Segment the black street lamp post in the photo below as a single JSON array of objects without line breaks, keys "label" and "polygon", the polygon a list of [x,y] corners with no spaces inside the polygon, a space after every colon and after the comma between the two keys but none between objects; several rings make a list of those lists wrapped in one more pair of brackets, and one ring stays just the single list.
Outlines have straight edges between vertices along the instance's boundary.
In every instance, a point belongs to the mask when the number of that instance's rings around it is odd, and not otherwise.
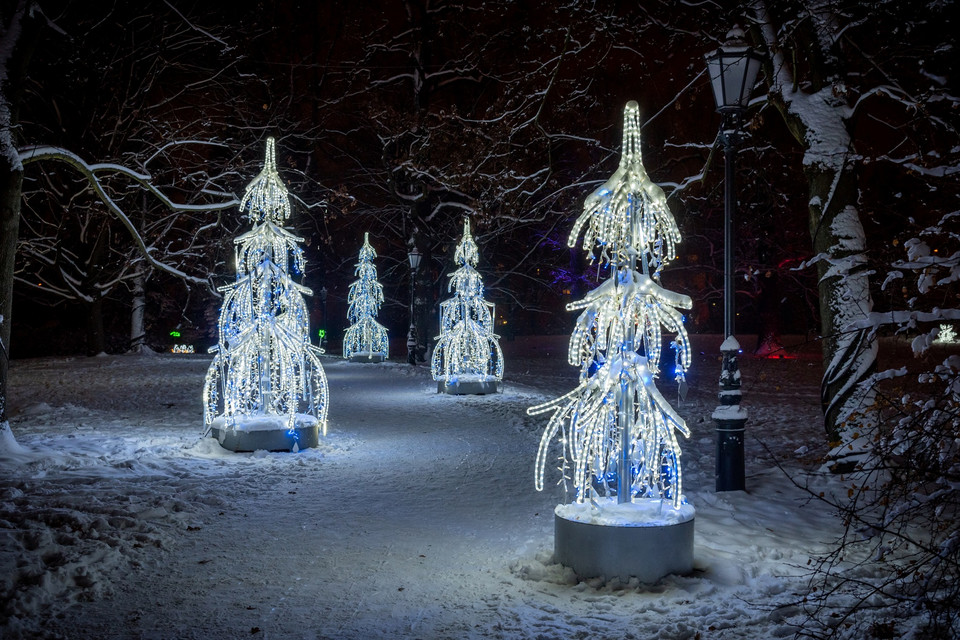
[{"label": "black street lamp post", "polygon": [[736,356],[741,349],[735,338],[734,231],[733,222],[736,211],[735,170],[736,150],[748,102],[762,62],[761,55],[743,42],[743,32],[735,27],[728,35],[728,43],[706,57],[707,68],[711,81],[717,110],[722,116],[720,138],[724,147],[725,165],[724,246],[724,340],[721,346],[722,360],[719,397],[720,403],[713,415],[717,430],[716,491],[745,490],[744,451],[744,430],[748,412],[740,407],[742,395],[740,391],[741,381]]},{"label": "black street lamp post", "polygon": [[408,356],[408,363],[415,366],[417,362],[417,353],[418,337],[416,327],[416,316],[415,299],[416,277],[420,264],[422,256],[415,246],[408,253],[408,259],[411,271],[410,286],[410,323],[407,340]]}]

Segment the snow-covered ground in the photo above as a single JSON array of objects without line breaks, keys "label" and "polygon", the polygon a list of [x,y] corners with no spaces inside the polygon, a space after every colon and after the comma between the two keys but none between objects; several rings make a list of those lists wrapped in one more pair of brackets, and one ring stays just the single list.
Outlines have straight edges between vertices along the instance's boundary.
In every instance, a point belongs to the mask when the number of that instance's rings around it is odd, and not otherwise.
[{"label": "snow-covered ground", "polygon": [[810,557],[829,548],[841,528],[831,513],[794,486],[773,461],[776,456],[790,469],[811,468],[823,440],[819,406],[820,361],[813,359],[743,359],[744,405],[748,407],[747,492],[714,493],[714,426],[710,416],[717,404],[718,352],[709,346],[694,360],[687,399],[678,404],[675,386],[661,385],[694,433],[682,446],[686,495],[696,508],[695,573],[668,577],[655,585],[579,582],[571,571],[552,563],[553,509],[563,496],[558,486],[539,493],[533,489],[534,458],[545,419],[527,417],[524,409],[575,386],[576,370],[565,363],[565,337],[508,342],[504,393],[492,396],[439,395],[427,368],[395,363],[349,363],[330,356],[323,361],[330,383],[330,429],[319,448],[295,453],[229,453],[210,438],[202,439],[201,389],[209,358],[199,355],[118,356],[14,361],[11,370],[11,424],[20,449],[0,448],[0,638],[242,638],[789,638],[796,630]]}]

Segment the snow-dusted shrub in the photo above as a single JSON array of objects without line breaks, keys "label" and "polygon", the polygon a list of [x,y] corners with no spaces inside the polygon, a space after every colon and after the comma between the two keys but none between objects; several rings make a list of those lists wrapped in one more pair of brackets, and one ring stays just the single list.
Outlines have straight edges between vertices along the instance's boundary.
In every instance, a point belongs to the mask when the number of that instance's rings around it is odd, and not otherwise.
[{"label": "snow-dusted shrub", "polygon": [[879,400],[880,423],[866,441],[858,467],[847,476],[846,495],[825,496],[844,516],[845,532],[833,553],[821,559],[815,570],[814,620],[822,624],[814,637],[900,637],[896,627],[903,617],[922,616],[925,638],[960,638],[960,356],[950,344],[937,339],[960,317],[960,309],[944,307],[957,299],[960,276],[960,238],[949,230],[959,214],[954,211],[903,244],[908,258],[895,263],[883,286],[900,285],[907,309],[870,315],[871,330],[889,328],[909,338],[915,360],[900,368],[875,374],[872,381]]}]

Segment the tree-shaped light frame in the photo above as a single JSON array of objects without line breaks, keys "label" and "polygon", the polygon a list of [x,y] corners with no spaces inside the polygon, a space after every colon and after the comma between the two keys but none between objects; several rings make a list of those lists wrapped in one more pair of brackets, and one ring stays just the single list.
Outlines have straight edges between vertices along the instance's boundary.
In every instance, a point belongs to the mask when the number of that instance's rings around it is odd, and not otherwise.
[{"label": "tree-shaped light frame", "polygon": [[432,359],[432,374],[434,379],[451,383],[467,377],[482,381],[503,379],[503,356],[494,327],[495,306],[484,300],[482,278],[475,268],[479,258],[478,247],[471,234],[469,219],[464,219],[464,235],[456,249],[454,259],[460,267],[451,274],[448,290],[453,292],[455,296],[440,303],[440,332]]},{"label": "tree-shaped light frame", "polygon": [[630,502],[634,499],[662,499],[677,507],[683,502],[680,450],[676,434],[690,435],[684,421],[663,397],[654,383],[659,374],[663,329],[677,335],[671,346],[676,350],[675,378],[681,382],[690,363],[690,347],[680,310],[693,306],[689,297],[662,289],[659,283],[659,271],[673,257],[680,233],[661,189],[651,181],[642,164],[638,104],[632,101],[625,107],[622,155],[618,170],[585,200],[583,213],[578,217],[567,243],[574,248],[582,232],[584,250],[610,267],[610,277],[581,301],[567,305],[568,310],[581,310],[569,344],[568,362],[581,367],[580,384],[567,394],[527,410],[530,415],[552,412],[538,451],[535,476],[536,489],[542,490],[552,441],[559,435],[562,448],[561,481],[572,485],[576,503],[609,491],[608,479],[617,477],[617,502]]},{"label": "tree-shaped light frame", "polygon": [[299,243],[304,241],[281,226],[290,214],[289,197],[276,169],[274,138],[268,138],[264,166],[260,173],[247,187],[239,209],[246,212],[254,227],[234,240],[237,281],[218,289],[225,294],[218,325],[220,342],[210,350],[216,354],[207,374],[204,388],[205,424],[209,427],[220,413],[228,429],[241,426],[245,418],[265,416],[284,416],[289,429],[293,430],[301,420],[299,413],[314,417],[325,434],[328,399],[328,384],[318,356],[324,352],[309,342],[309,319],[303,295],[312,295],[309,289],[293,281],[288,270],[303,273],[305,262]]},{"label": "tree-shaped light frame", "polygon": [[363,245],[360,250],[356,273],[358,280],[351,284],[348,293],[348,308],[347,317],[351,325],[346,331],[344,339],[343,354],[345,358],[361,355],[382,355],[383,359],[388,358],[389,345],[387,329],[375,320],[383,300],[383,289],[377,278],[377,272],[373,262],[377,256],[376,252],[369,242],[369,233],[365,233]]}]

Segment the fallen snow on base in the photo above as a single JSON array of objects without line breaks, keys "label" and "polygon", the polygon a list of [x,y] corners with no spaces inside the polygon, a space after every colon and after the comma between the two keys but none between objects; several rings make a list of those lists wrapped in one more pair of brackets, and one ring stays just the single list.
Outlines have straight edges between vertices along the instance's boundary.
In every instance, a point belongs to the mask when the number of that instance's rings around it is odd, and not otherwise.
[{"label": "fallen snow on base", "polygon": [[[289,429],[289,418],[285,415],[251,415],[249,416],[232,416],[228,418],[224,416],[218,417],[211,422],[211,428],[222,431],[230,430],[241,431],[277,431]],[[296,413],[294,421],[294,428],[309,428],[317,425],[318,421],[314,415]]]},{"label": "fallen snow on base", "polygon": [[555,511],[556,515],[567,520],[591,524],[607,526],[641,527],[669,526],[687,522],[695,517],[695,510],[692,505],[683,504],[676,508],[669,502],[650,499],[636,499],[631,503],[618,504],[615,498],[600,498],[592,501],[557,505]]},{"label": "fallen snow on base", "polygon": [[476,373],[462,373],[448,376],[442,376],[439,378],[445,380],[447,385],[458,385],[461,383],[467,383],[493,381],[497,381],[499,380],[496,376]]},{"label": "fallen snow on base", "polygon": [[[12,361],[9,404],[14,442],[0,456],[0,638],[121,638],[231,640],[238,638],[376,639],[587,638],[767,639],[792,636],[803,618],[810,558],[829,549],[841,530],[840,521],[776,468],[778,461],[795,472],[825,451],[819,418],[819,363],[742,359],[744,403],[751,408],[746,428],[747,492],[714,492],[714,427],[719,353],[703,354],[690,370],[688,399],[677,403],[675,386],[660,386],[694,433],[682,443],[685,492],[696,511],[694,573],[667,577],[652,586],[630,581],[582,580],[552,559],[554,507],[571,499],[558,484],[536,493],[533,466],[544,421],[524,414],[526,408],[574,388],[577,371],[565,364],[565,336],[524,353],[522,339],[504,345],[513,351],[502,394],[464,397],[439,393],[428,368],[391,362],[358,366],[334,357],[323,358],[330,389],[329,433],[316,448],[295,453],[232,453],[203,432],[201,392],[210,357],[199,355],[118,356]],[[819,490],[842,491],[834,476],[813,475]],[[810,458],[798,459],[795,452],[805,446]],[[909,620],[898,619],[898,629],[909,629]]]}]

